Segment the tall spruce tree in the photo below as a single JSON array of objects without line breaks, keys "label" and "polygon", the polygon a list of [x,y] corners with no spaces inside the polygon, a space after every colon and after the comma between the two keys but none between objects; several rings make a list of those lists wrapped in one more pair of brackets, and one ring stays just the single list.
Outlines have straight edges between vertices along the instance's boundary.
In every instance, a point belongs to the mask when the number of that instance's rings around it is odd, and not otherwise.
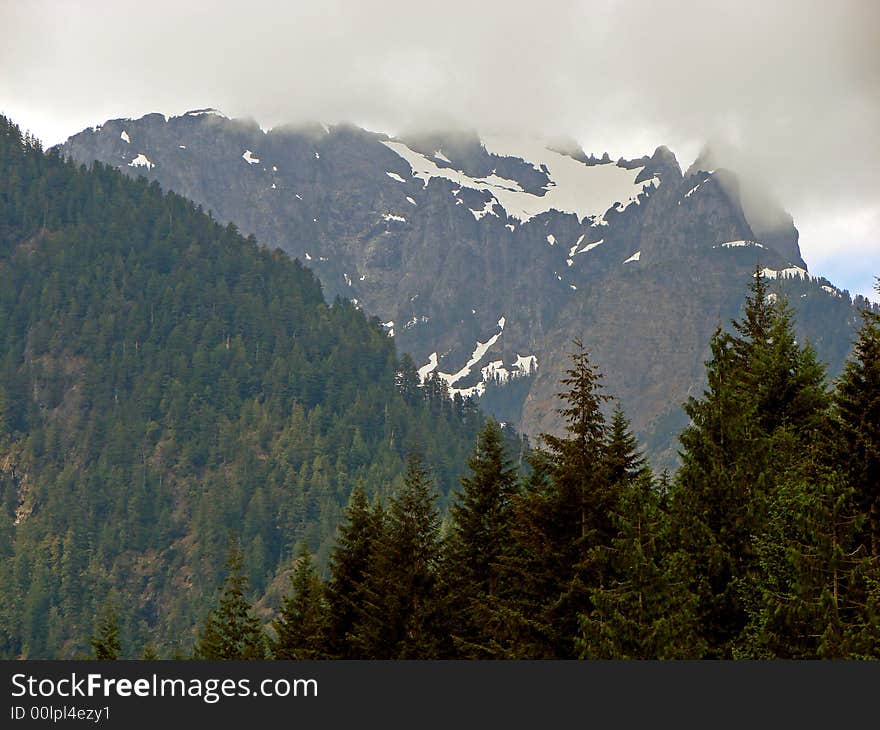
[{"label": "tall spruce tree", "polygon": [[[847,470],[862,509],[867,517],[863,539],[864,548],[876,559],[880,556],[880,315],[866,308],[862,313],[863,323],[854,346],[854,356],[847,363],[837,383],[835,402],[838,420],[848,447]],[[875,287],[880,294],[880,279]]]},{"label": "tall spruce tree", "polygon": [[643,470],[623,489],[618,510],[612,515],[617,533],[607,545],[594,547],[594,562],[604,568],[604,577],[590,589],[590,610],[580,616],[580,632],[576,644],[582,659],[678,659],[699,657],[703,650],[700,637],[694,632],[692,617],[696,609],[696,598],[666,561],[668,542],[666,517],[661,505],[662,496],[654,486],[650,472]]},{"label": "tall spruce tree", "polygon": [[691,398],[684,407],[692,422],[681,435],[682,462],[671,497],[671,519],[675,529],[676,559],[686,566],[700,601],[698,625],[711,657],[731,657],[743,642],[750,609],[758,599],[761,570],[756,549],[756,538],[766,532],[768,506],[780,477],[795,465],[824,419],[828,402],[823,371],[810,347],[797,344],[793,333],[790,310],[782,299],[770,294],[760,270],[756,269],[742,319],[733,322],[733,333],[717,331],[711,342],[712,357],[707,363],[707,388],[701,399]]},{"label": "tall spruce tree", "polygon": [[435,594],[440,545],[439,538],[439,519],[432,482],[420,456],[413,452],[409,457],[403,483],[391,499],[387,512],[385,528],[371,553],[370,568],[364,589],[363,616],[352,634],[352,643],[356,651],[371,659],[397,659],[438,658],[444,638],[438,635],[440,605]]},{"label": "tall spruce tree", "polygon": [[769,501],[767,525],[763,533],[754,538],[760,570],[753,601],[746,606],[749,617],[744,639],[733,654],[738,658],[784,658],[788,659],[845,658],[851,654],[846,635],[860,626],[865,598],[858,576],[866,564],[864,551],[859,551],[856,536],[861,523],[851,489],[837,463],[838,452],[830,439],[817,439],[808,449],[803,459],[781,478]]},{"label": "tall spruce tree", "polygon": [[316,571],[311,554],[306,546],[302,545],[297,555],[294,573],[291,579],[292,594],[283,599],[281,609],[273,624],[276,636],[271,645],[273,658],[284,660],[312,660],[327,657],[326,646],[328,615],[324,585]]},{"label": "tall spruce tree", "polygon": [[606,477],[611,484],[629,485],[634,483],[637,478],[647,470],[647,461],[640,451],[637,439],[633,433],[621,405],[617,403],[613,412],[608,432],[607,441],[604,451],[604,462],[607,472]]},{"label": "tall spruce tree", "polygon": [[370,575],[372,558],[376,554],[384,526],[384,511],[378,500],[372,509],[361,486],[356,486],[353,490],[340,527],[337,541],[329,560],[329,580],[327,588],[328,611],[327,650],[331,656],[350,659],[367,658],[350,639],[363,619],[366,600],[367,581]]},{"label": "tall spruce tree", "polygon": [[461,479],[461,489],[450,508],[450,526],[444,553],[443,581],[449,615],[454,617],[451,630],[455,644],[455,655],[471,658],[493,656],[497,638],[493,634],[491,607],[504,590],[501,563],[510,550],[512,542],[513,499],[517,489],[517,474],[508,457],[504,442],[504,435],[497,422],[489,420],[483,428],[468,463],[470,474]]},{"label": "tall spruce tree", "polygon": [[97,621],[95,633],[90,642],[93,650],[94,658],[98,660],[118,660],[121,655],[120,631],[118,621],[118,611],[112,601],[107,601],[103,607]]},{"label": "tall spruce tree", "polygon": [[565,436],[542,434],[541,445],[528,460],[533,471],[515,501],[515,551],[505,562],[505,570],[511,583],[517,586],[515,596],[501,603],[496,612],[499,624],[505,627],[508,637],[504,656],[512,658],[574,658],[577,654],[575,639],[578,632],[578,615],[588,609],[590,585],[600,577],[591,552],[596,545],[609,543],[615,530],[611,517],[619,498],[619,487],[609,483],[605,466],[607,426],[601,407],[609,397],[601,393],[600,375],[580,340],[576,342],[570,366],[561,382],[567,389],[558,395],[564,405],[558,410],[565,422]]},{"label": "tall spruce tree", "polygon": [[252,660],[265,658],[265,640],[262,628],[247,598],[249,580],[244,572],[244,558],[237,540],[231,546],[226,564],[228,574],[221,588],[221,594],[218,606],[210,612],[200,633],[195,653],[196,658],[208,660]]}]

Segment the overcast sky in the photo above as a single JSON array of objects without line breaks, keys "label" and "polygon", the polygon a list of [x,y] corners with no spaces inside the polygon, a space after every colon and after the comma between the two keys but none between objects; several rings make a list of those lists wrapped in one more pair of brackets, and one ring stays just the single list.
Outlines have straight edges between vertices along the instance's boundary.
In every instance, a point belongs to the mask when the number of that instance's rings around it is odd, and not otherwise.
[{"label": "overcast sky", "polygon": [[762,179],[793,215],[810,270],[855,293],[871,294],[873,276],[880,273],[880,3],[873,0],[727,0],[644,0],[534,3],[523,0],[446,2],[331,0],[209,2],[189,0],[0,0],[0,110],[49,144],[113,117],[133,117],[154,111],[172,114],[212,105],[230,116],[251,116],[265,127],[296,120],[349,121],[391,133],[416,126],[461,126],[574,137],[589,152],[638,157],[666,143],[686,168],[707,140],[734,147],[735,164]]}]

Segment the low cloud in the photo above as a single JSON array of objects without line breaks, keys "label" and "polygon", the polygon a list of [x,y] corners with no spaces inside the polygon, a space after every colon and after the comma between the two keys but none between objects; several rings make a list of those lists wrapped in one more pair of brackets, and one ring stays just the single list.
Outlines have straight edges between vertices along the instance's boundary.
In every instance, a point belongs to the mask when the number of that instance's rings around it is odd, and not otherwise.
[{"label": "low cloud", "polygon": [[[463,126],[574,137],[589,151],[634,156],[668,144],[685,168],[707,141],[729,150],[731,162],[763,181],[795,216],[795,220],[848,220],[876,209],[876,172],[880,157],[880,3],[860,1],[648,2],[556,2],[539,5],[495,1],[433,3],[348,1],[213,3],[41,0],[25,3],[0,0],[0,108],[51,143],[106,118],[216,106],[233,116],[252,116],[264,126],[309,119],[348,120],[388,132],[416,127]],[[825,244],[803,231],[807,261],[816,260]]]}]

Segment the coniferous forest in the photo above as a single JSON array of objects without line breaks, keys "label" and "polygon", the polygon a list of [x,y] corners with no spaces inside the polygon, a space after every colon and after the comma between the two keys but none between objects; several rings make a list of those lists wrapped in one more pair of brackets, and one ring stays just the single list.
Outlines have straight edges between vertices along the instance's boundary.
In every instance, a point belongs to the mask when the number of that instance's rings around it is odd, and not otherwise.
[{"label": "coniferous forest", "polygon": [[543,435],[531,446],[460,398],[451,399],[437,378],[421,384],[411,358],[398,356],[379,325],[345,300],[326,305],[318,282],[307,269],[224,226],[184,199],[100,165],[76,167],[0,119],[0,589],[0,651],[5,657],[493,659],[880,658],[880,314],[867,309],[846,371],[832,383],[809,345],[795,340],[790,309],[756,270],[738,319],[713,335],[704,393],[685,404],[690,423],[680,435],[681,466],[674,474],[653,472],[589,354],[589,343],[574,341],[558,401],[566,432]]}]

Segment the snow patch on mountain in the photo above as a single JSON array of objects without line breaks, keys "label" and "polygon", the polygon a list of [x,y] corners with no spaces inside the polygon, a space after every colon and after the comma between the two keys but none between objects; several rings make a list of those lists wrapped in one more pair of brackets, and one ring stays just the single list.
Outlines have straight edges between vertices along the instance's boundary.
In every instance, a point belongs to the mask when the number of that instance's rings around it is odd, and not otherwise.
[{"label": "snow patch on mountain", "polygon": [[130,144],[131,141],[129,136],[125,130],[123,130],[120,135],[120,138],[125,142],[129,144]]},{"label": "snow patch on mountain", "polygon": [[538,364],[538,358],[534,355],[528,355],[522,356],[517,353],[517,356],[513,366],[524,374],[528,375],[537,370]]},{"label": "snow patch on mountain", "polygon": [[838,298],[843,298],[843,294],[838,290],[833,287],[826,285],[821,285],[821,289],[827,293]]},{"label": "snow patch on mountain", "polygon": [[472,367],[480,362],[489,350],[498,340],[502,335],[506,321],[505,317],[502,316],[498,321],[499,332],[490,337],[486,342],[477,341],[476,346],[471,356],[468,361],[460,370],[453,374],[438,372],[439,377],[445,381],[449,387],[453,385],[470,374]]},{"label": "snow patch on mountain", "polygon": [[251,165],[259,163],[260,159],[254,156],[251,150],[247,149],[241,156],[247,163]]},{"label": "snow patch on mountain", "polygon": [[539,142],[497,137],[485,137],[483,144],[487,152],[500,156],[519,158],[529,163],[537,170],[545,171],[551,178],[542,195],[526,192],[517,181],[508,179],[494,173],[481,178],[475,178],[457,169],[439,166],[431,159],[398,141],[383,141],[384,145],[396,153],[410,165],[413,176],[421,180],[426,187],[432,178],[447,179],[459,186],[487,192],[493,195],[510,218],[525,222],[542,213],[552,210],[576,214],[580,222],[589,217],[594,218],[594,225],[602,225],[602,214],[614,206],[625,207],[636,200],[648,185],[659,185],[659,177],[654,177],[636,185],[635,180],[643,168],[627,169],[612,163],[593,165],[587,165],[567,156],[548,149]]},{"label": "snow patch on mountain", "polygon": [[623,262],[624,264],[634,262],[638,262],[640,259],[640,251],[637,251],[631,256]]},{"label": "snow patch on mountain", "polygon": [[713,248],[729,248],[750,247],[765,248],[762,244],[752,240],[738,240],[734,241],[729,241],[720,243],[713,245]]},{"label": "snow patch on mountain", "polygon": [[133,167],[144,167],[149,170],[152,169],[155,165],[152,161],[147,158],[145,154],[139,153],[132,161],[128,163],[128,166]]},{"label": "snow patch on mountain", "polygon": [[588,244],[578,251],[577,250],[577,254],[588,252],[591,250],[604,243],[604,239],[599,239],[599,240]]},{"label": "snow patch on mountain", "polygon": [[694,194],[701,186],[710,180],[710,177],[707,177],[698,183],[685,193],[684,198],[687,198]]},{"label": "snow patch on mountain", "polygon": [[497,201],[493,198],[486,203],[482,209],[477,210],[469,209],[474,216],[476,220],[480,220],[487,215],[491,215],[497,217],[497,213],[494,212],[494,208],[497,203]]},{"label": "snow patch on mountain", "polygon": [[419,324],[428,322],[430,319],[430,317],[423,315],[420,316],[416,315],[406,322],[403,329],[410,329],[415,326]]},{"label": "snow patch on mountain", "polygon": [[762,269],[760,273],[765,278],[774,279],[797,278],[802,278],[809,279],[809,273],[804,269],[797,266],[792,266],[777,270],[766,268]]},{"label": "snow patch on mountain", "polygon": [[402,183],[406,183],[406,180],[396,173],[386,171],[386,175],[393,180]]},{"label": "snow patch on mountain", "polygon": [[494,381],[502,383],[507,382],[511,374],[509,370],[504,367],[503,360],[496,360],[491,362],[480,370],[483,382]]},{"label": "snow patch on mountain", "polygon": [[418,370],[418,374],[421,381],[424,382],[428,375],[436,369],[438,365],[438,352],[433,352],[429,357],[428,363],[420,368]]}]

